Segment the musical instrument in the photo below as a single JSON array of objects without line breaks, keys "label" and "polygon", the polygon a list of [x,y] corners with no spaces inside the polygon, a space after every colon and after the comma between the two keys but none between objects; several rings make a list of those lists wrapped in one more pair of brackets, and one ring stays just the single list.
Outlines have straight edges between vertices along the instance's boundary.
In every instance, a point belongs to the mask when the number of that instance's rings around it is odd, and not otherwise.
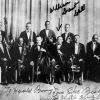
[{"label": "musical instrument", "polygon": [[0,67],[0,84],[1,82],[1,65]]},{"label": "musical instrument", "polygon": [[25,70],[25,65],[24,64],[26,53],[26,44],[24,44],[22,52],[22,56],[21,59],[18,59],[18,74],[20,80],[21,78],[21,72]]}]

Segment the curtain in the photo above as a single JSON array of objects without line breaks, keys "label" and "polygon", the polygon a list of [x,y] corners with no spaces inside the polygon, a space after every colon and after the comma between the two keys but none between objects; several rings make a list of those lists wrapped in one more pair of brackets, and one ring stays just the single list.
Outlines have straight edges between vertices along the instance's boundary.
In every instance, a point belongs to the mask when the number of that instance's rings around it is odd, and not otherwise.
[{"label": "curtain", "polygon": [[[1,20],[3,24],[2,29],[5,30],[4,19],[5,17],[7,20],[7,36],[8,36],[12,35],[13,39],[18,38],[18,37],[23,30],[25,30],[25,26],[27,22],[31,22],[32,24],[32,29],[37,35],[45,27],[44,25],[46,20],[49,20],[51,23],[51,29],[56,33],[56,37],[57,36],[61,35],[64,31],[64,25],[66,24],[70,24],[70,31],[75,34],[80,34],[80,38],[82,43],[86,44],[87,42],[91,40],[92,35],[96,33],[99,37],[99,42],[100,40],[100,4],[100,0],[0,0],[0,20]],[[74,16],[75,12],[75,10],[81,9],[82,5],[84,7],[83,11],[78,14],[80,15]],[[58,3],[61,7],[59,9],[55,9],[58,5]],[[62,14],[64,10],[65,9],[67,10],[66,14]],[[74,8],[70,11],[68,11],[69,8]],[[59,28],[60,24],[62,26]],[[76,5],[74,4],[77,3]],[[54,8],[55,10],[52,9]]]}]

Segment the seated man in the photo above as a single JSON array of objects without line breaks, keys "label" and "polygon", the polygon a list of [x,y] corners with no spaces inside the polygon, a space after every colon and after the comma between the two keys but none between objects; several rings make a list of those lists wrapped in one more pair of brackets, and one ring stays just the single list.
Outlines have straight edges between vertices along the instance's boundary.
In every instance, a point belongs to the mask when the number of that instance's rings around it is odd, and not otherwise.
[{"label": "seated man", "polygon": [[[73,65],[77,65],[75,66],[80,67],[80,71],[77,76],[77,78],[79,78],[80,77],[82,72],[83,72],[84,67],[85,55],[85,48],[83,44],[81,43],[80,42],[80,37],[77,33],[75,36],[74,50],[72,57],[73,63],[72,61]],[[80,81],[78,80],[79,82],[80,85]]]},{"label": "seated man", "polygon": [[98,38],[97,34],[94,34],[92,38],[92,41],[88,42],[86,48],[86,56],[87,60],[86,58],[87,62],[87,65],[88,69],[87,69],[89,72],[88,76],[89,75],[88,77],[93,80],[96,81],[100,81],[100,70],[99,72],[100,68],[99,69],[100,65],[100,43],[98,42]]},{"label": "seated man", "polygon": [[44,65],[43,61],[46,54],[45,55],[46,49],[45,51],[44,47],[42,43],[43,39],[39,36],[37,36],[36,39],[36,44],[33,45],[30,52],[30,64],[33,68],[34,66],[34,72],[31,72],[36,76],[35,79],[36,82],[39,78],[39,77],[43,76],[44,77],[40,78],[40,81],[46,81],[46,79],[48,72],[46,71],[49,71],[45,68],[48,66],[42,66],[43,63]]},{"label": "seated man", "polygon": [[9,50],[8,52],[7,48],[2,39],[3,39],[1,34],[0,37],[0,65],[2,73],[1,74],[1,80],[3,84],[7,84],[8,80],[8,77],[7,72],[9,64],[8,66],[9,63],[10,57],[10,55],[8,54]]},{"label": "seated man", "polygon": [[[15,57],[13,57],[15,60],[17,65],[17,81],[18,81],[18,83],[21,83],[21,82],[27,82],[28,81],[28,74],[27,74],[27,69],[26,69],[28,67],[28,61],[26,56],[27,56],[27,51],[23,41],[23,38],[20,37],[17,45],[13,47],[13,50],[12,51],[13,51],[13,55],[15,55]],[[14,51],[13,51],[14,50]]]}]

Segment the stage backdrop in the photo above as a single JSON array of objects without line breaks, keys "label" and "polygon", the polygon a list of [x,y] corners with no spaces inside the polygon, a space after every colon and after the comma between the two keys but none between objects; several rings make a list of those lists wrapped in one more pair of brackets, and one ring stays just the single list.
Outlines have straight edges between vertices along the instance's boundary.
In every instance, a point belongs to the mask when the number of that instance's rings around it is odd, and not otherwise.
[{"label": "stage backdrop", "polygon": [[25,28],[25,24],[30,21],[32,24],[32,30],[37,34],[39,34],[40,30],[41,30],[44,28],[44,24],[45,20],[47,20],[51,21],[51,29],[53,29],[55,31],[56,35],[57,36],[63,33],[64,31],[64,25],[67,23],[71,25],[71,27],[70,31],[74,33],[75,34],[80,34],[81,40],[81,42],[85,44],[89,41],[90,41],[93,34],[93,33],[97,33],[99,36],[99,42],[100,40],[100,4],[100,0],[0,0],[0,19],[2,20],[3,24],[3,30],[5,30],[4,25],[4,18],[7,18],[7,33],[8,37],[11,33],[14,39],[19,36],[20,32],[24,30]]}]

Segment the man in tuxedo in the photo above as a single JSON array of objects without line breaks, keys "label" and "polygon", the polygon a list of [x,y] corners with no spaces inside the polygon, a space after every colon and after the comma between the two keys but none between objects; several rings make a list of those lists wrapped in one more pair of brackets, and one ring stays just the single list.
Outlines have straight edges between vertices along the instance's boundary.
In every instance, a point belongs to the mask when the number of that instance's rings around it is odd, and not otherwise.
[{"label": "man in tuxedo", "polygon": [[99,72],[100,68],[99,69],[100,65],[100,43],[98,42],[98,38],[97,34],[93,34],[92,41],[88,42],[86,48],[86,56],[87,60],[86,58],[87,64],[87,68],[89,69],[87,69],[89,72],[90,73],[88,77],[93,80],[96,81],[100,81],[100,76],[99,78],[100,74],[100,70]]},{"label": "man in tuxedo", "polygon": [[[84,71],[84,67],[85,55],[85,48],[83,44],[81,43],[80,42],[80,37],[77,33],[75,36],[74,50],[74,52],[72,56],[73,62],[73,64],[79,66],[80,68],[80,72],[77,76],[77,78],[79,78],[80,77],[82,72]],[[78,80],[79,82],[80,85],[80,81]]]},{"label": "man in tuxedo", "polygon": [[70,24],[65,24],[65,33],[64,33],[61,35],[63,39],[63,44],[65,44],[68,37],[70,36],[71,40],[71,42],[74,42],[74,34],[70,32]]},{"label": "man in tuxedo", "polygon": [[24,41],[22,37],[21,36],[18,40],[18,44],[13,47],[12,49],[14,49],[12,51],[13,55],[12,53],[12,57],[15,61],[15,64],[17,64],[16,68],[17,66],[16,70],[17,68],[17,82],[19,83],[24,82],[28,82],[29,81],[28,78],[28,72],[27,67],[28,69],[28,64],[27,51],[28,53],[26,46],[26,44],[24,44]]},{"label": "man in tuxedo", "polygon": [[7,84],[8,80],[7,69],[8,71],[9,64],[8,66],[10,58],[8,52],[6,45],[4,44],[2,35],[0,35],[0,65],[2,73],[1,74],[1,80],[3,84]]},{"label": "man in tuxedo", "polygon": [[41,30],[40,34],[39,34],[43,39],[44,43],[45,42],[49,40],[49,38],[53,38],[53,42],[57,41],[56,40],[56,37],[54,31],[50,29],[50,21],[45,21],[45,29]]},{"label": "man in tuxedo", "polygon": [[26,30],[22,32],[21,31],[20,37],[23,38],[24,42],[27,46],[31,46],[32,48],[32,46],[36,41],[36,35],[33,31],[32,33],[31,27],[31,23],[29,22],[27,23],[26,24]]},{"label": "man in tuxedo", "polygon": [[43,64],[44,57],[46,56],[46,51],[43,44],[42,45],[43,38],[42,40],[41,36],[37,36],[36,39],[36,44],[33,45],[30,52],[30,66],[33,67],[34,67],[34,72],[30,72],[35,75],[32,76],[37,76],[33,78],[35,79],[32,81],[39,81],[37,80],[42,81],[46,82],[47,75],[48,73],[46,67],[48,67],[44,65],[43,67],[44,62]]}]

